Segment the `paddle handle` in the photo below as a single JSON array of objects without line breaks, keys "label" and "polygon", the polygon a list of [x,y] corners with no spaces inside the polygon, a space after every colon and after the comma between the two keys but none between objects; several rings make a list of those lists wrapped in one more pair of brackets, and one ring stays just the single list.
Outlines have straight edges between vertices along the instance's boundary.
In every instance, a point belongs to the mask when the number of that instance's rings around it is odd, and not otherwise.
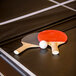
[{"label": "paddle handle", "polygon": [[20,48],[19,48],[14,51],[15,54],[19,54],[25,50],[32,47],[40,47],[38,45],[30,44],[28,43],[23,44]]},{"label": "paddle handle", "polygon": [[58,44],[56,42],[53,42],[49,43],[49,47],[50,45],[52,49],[52,54],[55,55],[59,54]]}]

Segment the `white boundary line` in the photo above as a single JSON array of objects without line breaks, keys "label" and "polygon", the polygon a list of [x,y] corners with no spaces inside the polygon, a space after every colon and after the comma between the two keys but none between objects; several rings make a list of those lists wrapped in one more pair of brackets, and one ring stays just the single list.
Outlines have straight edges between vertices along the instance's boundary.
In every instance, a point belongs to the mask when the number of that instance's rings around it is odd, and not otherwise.
[{"label": "white boundary line", "polygon": [[[64,5],[61,5],[64,7],[76,12],[76,10],[68,6]],[[50,1],[57,4],[61,4],[59,2],[52,0],[48,0]],[[74,0],[68,0],[71,1],[76,1]]]},{"label": "white boundary line", "polygon": [[63,5],[68,3],[73,2],[73,0],[71,1],[66,1],[62,3],[57,4],[59,5],[54,5],[40,10],[27,14],[19,17],[8,20],[0,23],[0,25],[2,25],[6,24],[20,20],[34,15],[44,12],[49,10]]},{"label": "white boundary line", "polygon": [[1,48],[0,47],[0,51],[5,55],[16,64],[20,67],[31,76],[37,76],[33,73],[28,69],[24,66],[18,61],[6,52]]}]

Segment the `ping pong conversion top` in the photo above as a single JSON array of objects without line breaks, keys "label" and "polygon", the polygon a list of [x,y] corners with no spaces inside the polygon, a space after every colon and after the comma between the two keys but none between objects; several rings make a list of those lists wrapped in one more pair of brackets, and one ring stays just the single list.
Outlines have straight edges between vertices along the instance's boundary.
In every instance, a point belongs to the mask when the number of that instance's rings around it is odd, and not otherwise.
[{"label": "ping pong conversion top", "polygon": [[[76,33],[76,27],[71,28],[69,29],[68,25],[70,25],[74,26],[76,22],[75,19],[71,19],[73,20],[67,21],[65,22],[60,24],[57,26],[55,26],[47,29],[55,29],[63,31],[67,34],[68,38],[68,42],[64,45],[63,44],[60,48],[59,46],[60,51],[60,55],[56,56],[53,56],[50,48],[47,48],[47,51],[43,50],[40,50],[40,48],[34,48],[25,50],[24,52],[19,55],[16,55],[12,52],[16,49],[19,48],[22,44],[21,45],[21,40],[23,37],[19,39],[18,37],[16,40],[12,39],[14,40],[6,44],[1,46],[1,48],[3,48],[4,50],[4,51],[1,49],[0,50],[2,58],[6,57],[6,55],[9,59],[10,61],[10,59],[15,63],[17,67],[22,67],[18,69],[21,69],[21,73],[20,71],[18,71],[21,75],[22,76],[26,76],[24,75],[28,76],[34,76],[35,73],[36,76],[52,76],[50,75],[55,76],[76,76],[76,57],[75,53],[76,55],[76,50],[74,49],[76,49],[75,45],[76,47],[75,43],[76,45],[75,39],[76,41],[75,31]],[[31,73],[27,70],[30,70],[32,73]],[[44,29],[42,28],[40,29],[39,30],[40,30]],[[37,32],[37,30],[35,31],[32,32]],[[25,71],[25,72],[23,71],[24,69]],[[2,72],[3,74],[5,73],[3,72]],[[10,75],[13,76],[13,74]],[[34,74],[33,75],[32,75],[30,74]],[[28,72],[28,75],[27,74]]]},{"label": "ping pong conversion top", "polygon": [[40,28],[50,26],[50,27],[57,23],[64,22],[73,18],[74,16],[75,18],[76,12],[76,1],[74,0],[31,0],[33,1],[27,0],[9,0],[5,1],[1,0],[0,3],[0,10],[1,8],[0,13],[0,36],[1,34],[0,39],[0,43],[2,43],[9,39],[16,37],[21,35],[32,31]]},{"label": "ping pong conversion top", "polygon": [[[26,76],[30,75],[28,74],[30,73],[34,75],[34,74],[38,76],[72,76],[76,76],[76,53],[75,48],[76,50],[75,43],[76,38],[75,34],[76,30],[76,19],[75,21],[76,13],[76,1],[72,0],[31,0],[8,0],[6,1],[0,0],[0,36],[0,45],[2,45],[0,51],[0,58],[1,56],[0,60],[6,64],[7,61],[5,62],[1,59],[6,58],[9,60],[9,64],[11,62],[13,63],[14,61],[14,64],[18,70],[19,69],[21,70],[17,72],[15,71],[18,75],[18,72],[23,75],[25,74]],[[46,53],[42,51],[41,52],[39,48],[31,49],[29,49],[25,51],[21,54],[19,55],[15,55],[13,52],[14,50],[18,48],[22,45],[21,43],[21,39],[22,39],[24,35],[28,35],[31,32],[35,32],[40,31],[46,29],[55,29],[63,31],[67,34],[69,38],[67,43],[59,48],[61,51],[59,56],[52,56],[51,49],[50,51],[48,47],[48,49],[46,52]],[[6,72],[2,71],[0,72],[5,75]],[[12,76],[14,76],[13,75],[10,71],[11,75]],[[9,69],[11,67],[8,65]],[[14,69],[11,68],[13,71]],[[2,64],[0,64],[0,65],[4,65]],[[1,67],[0,70],[2,70]],[[30,70],[31,72],[28,71]],[[27,71],[26,69],[27,67]],[[55,27],[52,27],[53,26]],[[5,50],[2,50],[3,49]]]}]

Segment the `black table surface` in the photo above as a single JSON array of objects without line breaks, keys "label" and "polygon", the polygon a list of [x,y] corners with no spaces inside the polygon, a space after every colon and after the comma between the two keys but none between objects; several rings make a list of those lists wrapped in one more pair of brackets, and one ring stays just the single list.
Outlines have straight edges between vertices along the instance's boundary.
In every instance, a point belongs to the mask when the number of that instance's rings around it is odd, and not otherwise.
[{"label": "black table surface", "polygon": [[[76,46],[76,34],[75,36],[76,28],[76,12],[68,9],[62,6],[60,6],[54,9],[50,10],[49,10],[46,12],[41,13],[33,16],[16,21],[6,24],[0,26],[0,47],[6,51],[4,52],[6,52],[10,55],[17,60],[32,72],[38,76],[76,76],[76,52],[75,48],[76,50],[75,44]],[[25,50],[24,52],[19,55],[16,55],[12,52],[15,50],[21,46],[22,46],[21,41],[21,40],[24,36],[34,32],[39,32],[45,30],[48,29],[53,29],[62,31],[66,33],[68,37],[68,42],[63,45],[59,46],[60,54],[56,56],[53,56],[51,52],[51,48],[47,48],[46,52],[45,52],[39,48],[34,48]],[[18,0],[13,1],[11,0],[4,1],[2,0],[0,2],[0,7],[2,10],[0,12],[0,21],[1,23],[14,18],[30,13],[50,6],[56,5],[56,4],[47,0],[33,0],[31,3],[30,0],[26,1],[26,0],[19,1],[21,0],[16,1]],[[65,5],[74,9],[76,9],[76,5],[75,7],[76,1],[72,2]],[[11,67],[1,58],[0,59],[4,63],[4,67],[6,63],[8,65],[7,68]],[[55,0],[61,3],[68,0]],[[16,76],[20,76],[19,75],[16,71]],[[0,70],[3,66],[0,66],[1,67]],[[13,76],[12,72],[11,75],[12,76]],[[8,76],[10,76],[9,73]],[[0,64],[1,65],[3,65],[3,64]],[[4,73],[6,73],[5,71]],[[3,69],[2,70],[3,72]]]},{"label": "black table surface", "polygon": [[[0,72],[5,76],[11,76],[12,73],[12,76],[16,76],[14,75],[18,76],[22,76],[12,67],[4,60],[0,57]],[[0,74],[0,76],[1,76],[1,75]]]},{"label": "black table surface", "polygon": [[[8,1],[1,0],[0,3],[0,10],[1,8],[0,13],[0,22],[1,22],[11,19],[21,16],[26,14],[40,10],[51,6],[55,5],[57,4],[49,0],[31,0],[33,1],[27,0],[29,1],[25,0],[21,0],[23,1],[19,0],[14,1],[12,0],[6,0]],[[60,6],[56,8],[46,12],[46,13],[43,14],[50,13],[52,17],[53,14],[55,14],[59,12],[61,12],[60,15],[65,14],[65,16],[69,17],[67,16],[75,14],[75,12],[66,8],[62,6]],[[70,3],[64,4],[74,9],[76,9],[76,5],[75,7],[76,3],[76,1],[71,1]],[[60,3],[67,1],[68,0],[54,0]]]},{"label": "black table surface", "polygon": [[[4,43],[2,42],[5,41],[11,38],[13,38],[17,36],[20,36],[21,35],[37,29],[44,27],[50,24],[50,26],[54,26],[52,25],[58,22],[61,22],[61,20],[67,20],[67,19],[72,17],[72,16],[76,15],[76,8],[75,4],[76,6],[76,1],[75,1],[65,4],[66,6],[75,10],[75,11],[74,11],[63,6],[59,6],[49,10],[43,12],[38,14],[36,14],[32,16],[26,17],[28,18],[23,18],[19,20],[5,24],[2,25],[2,23],[6,23],[4,22],[8,21],[12,19],[15,19],[31,13],[34,12],[45,9],[46,8],[56,6],[57,4],[51,1],[47,0],[32,0],[30,3],[30,0],[26,1],[28,0],[18,0],[14,1],[10,0],[5,1],[1,0],[0,5],[0,10],[1,8],[0,13],[0,35],[1,35],[0,39],[0,43]],[[67,2],[67,0],[57,0],[57,2],[64,3],[62,2]]]},{"label": "black table surface", "polygon": [[[50,75],[55,76],[75,76],[76,74],[76,59],[75,59],[76,57],[75,52],[76,54],[75,48],[76,50],[75,44],[76,46],[76,38],[75,34],[76,30],[76,27],[69,27],[71,24],[72,26],[76,24],[76,20],[74,19],[71,20],[58,25],[54,26],[48,29],[55,29],[63,31],[67,34],[68,38],[68,39],[67,43],[59,47],[60,53],[61,54],[57,56],[53,56],[51,52],[51,50],[49,47],[46,52],[41,51],[40,48],[35,48],[26,50],[22,53],[19,55],[15,55],[13,52],[14,50],[18,48],[22,45],[21,42],[21,38],[24,36],[22,36],[15,40],[14,39],[10,42],[9,42],[1,47],[3,48],[3,49],[12,56],[25,66],[35,74],[38,76],[52,76]],[[47,28],[43,28],[37,31],[41,31]],[[33,32],[35,32],[34,30]]]}]

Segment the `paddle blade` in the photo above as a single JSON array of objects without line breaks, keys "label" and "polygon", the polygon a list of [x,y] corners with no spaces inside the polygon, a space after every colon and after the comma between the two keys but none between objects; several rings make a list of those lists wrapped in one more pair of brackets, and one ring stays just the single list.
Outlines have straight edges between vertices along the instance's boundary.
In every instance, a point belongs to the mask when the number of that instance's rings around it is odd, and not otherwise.
[{"label": "paddle blade", "polygon": [[38,40],[40,41],[44,40],[48,42],[66,42],[67,40],[67,36],[64,32],[56,30],[47,30],[40,32],[38,35]]}]

